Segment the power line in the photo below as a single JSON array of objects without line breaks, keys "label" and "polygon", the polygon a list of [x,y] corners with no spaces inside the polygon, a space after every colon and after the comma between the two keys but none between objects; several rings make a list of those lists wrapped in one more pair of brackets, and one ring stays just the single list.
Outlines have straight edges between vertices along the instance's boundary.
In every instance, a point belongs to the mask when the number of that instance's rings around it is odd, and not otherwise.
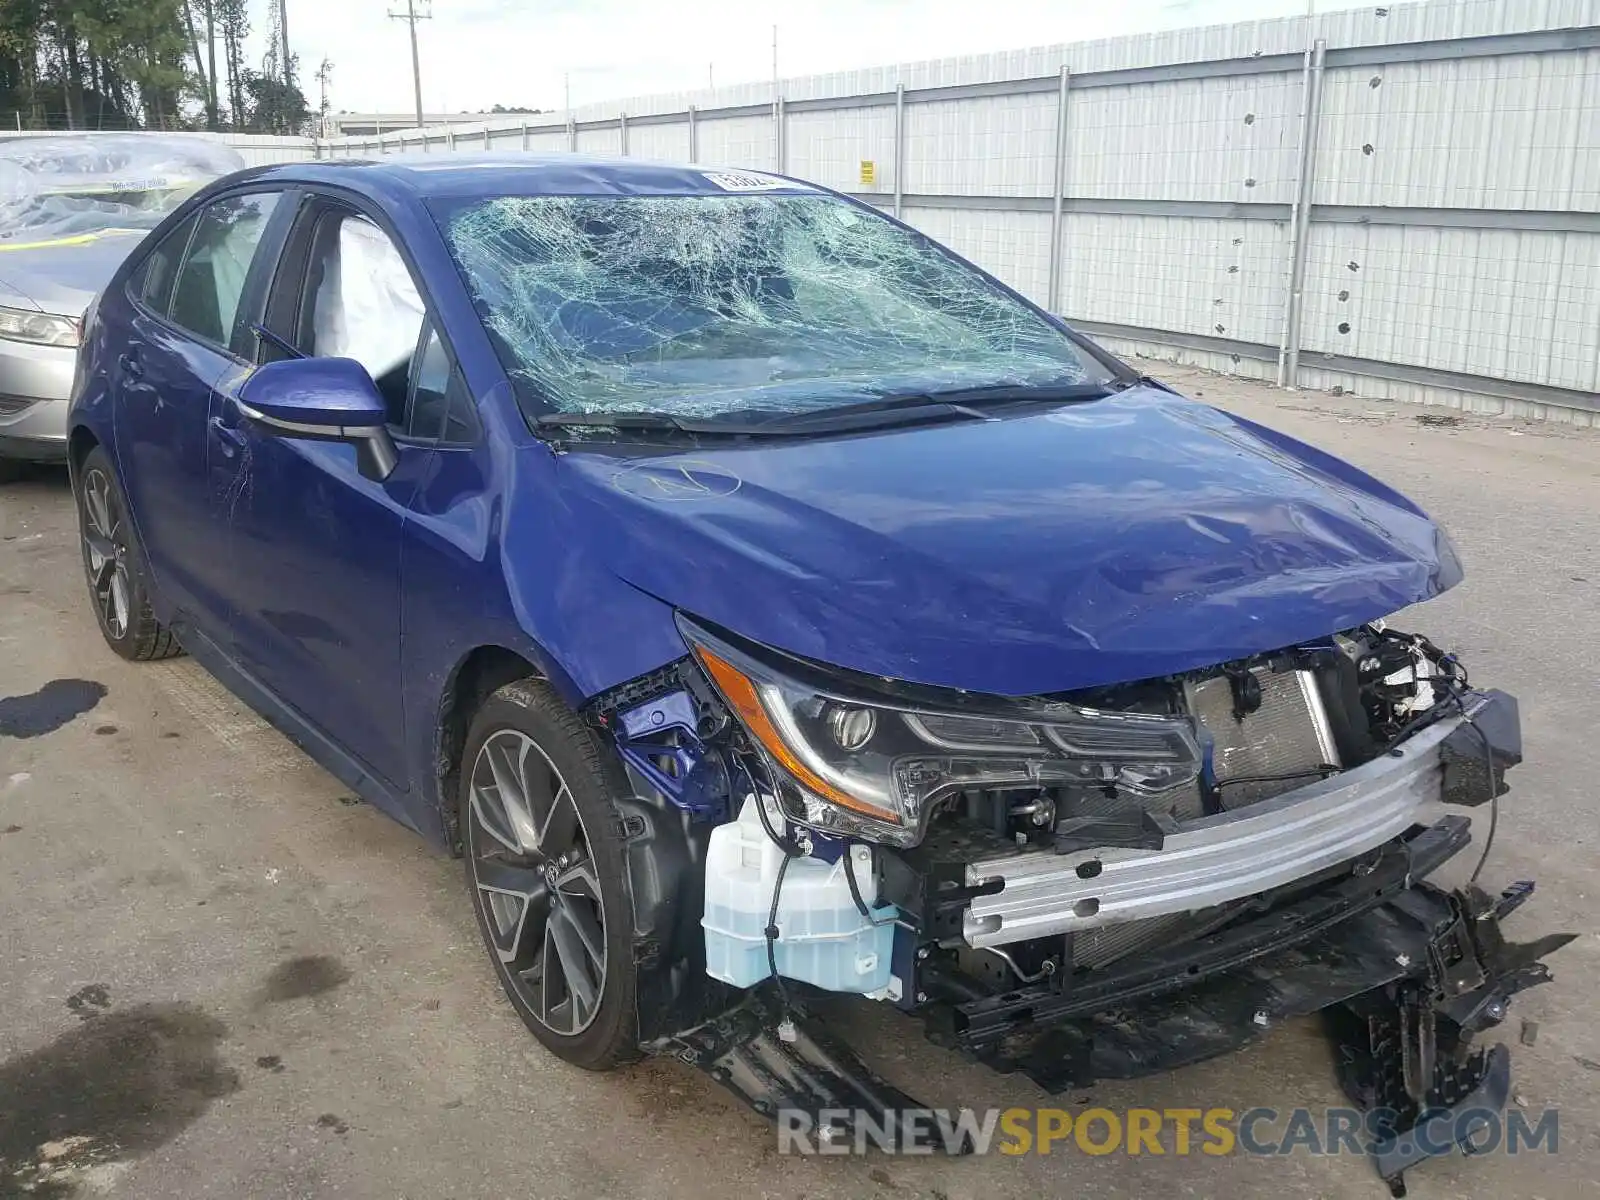
[{"label": "power line", "polygon": [[424,13],[417,13],[415,0],[406,0],[406,12],[389,11],[388,15],[390,19],[406,20],[409,28],[414,86],[415,114],[417,127],[421,128],[424,124],[417,35],[417,24],[419,20],[431,19],[431,10]]}]

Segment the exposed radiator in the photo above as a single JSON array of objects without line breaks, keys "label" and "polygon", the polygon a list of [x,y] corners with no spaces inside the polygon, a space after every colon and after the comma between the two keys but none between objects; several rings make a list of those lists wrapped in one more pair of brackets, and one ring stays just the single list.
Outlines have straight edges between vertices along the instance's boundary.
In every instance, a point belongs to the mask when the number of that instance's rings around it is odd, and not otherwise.
[{"label": "exposed radiator", "polygon": [[1251,671],[1260,688],[1260,707],[1241,718],[1235,715],[1234,689],[1229,679],[1221,675],[1185,686],[1189,707],[1211,739],[1211,767],[1224,808],[1239,808],[1320,779],[1323,767],[1339,767],[1341,763],[1326,711],[1312,672],[1299,670],[1277,672],[1261,666]]},{"label": "exposed radiator", "polygon": [[1187,913],[1180,913],[1093,928],[1073,935],[1072,944],[1073,965],[1086,968],[1100,968],[1127,956],[1149,948],[1177,945],[1204,935],[1229,920],[1239,908],[1236,903]]}]

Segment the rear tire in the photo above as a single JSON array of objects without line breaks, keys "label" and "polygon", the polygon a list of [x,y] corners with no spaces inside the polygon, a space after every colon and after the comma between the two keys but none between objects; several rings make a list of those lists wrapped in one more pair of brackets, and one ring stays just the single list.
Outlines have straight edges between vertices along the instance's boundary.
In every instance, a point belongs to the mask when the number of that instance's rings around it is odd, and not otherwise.
[{"label": "rear tire", "polygon": [[92,607],[106,642],[117,654],[131,661],[150,661],[170,658],[184,653],[173,632],[156,620],[149,601],[148,572],[136,541],[124,498],[108,455],[98,446],[91,450],[74,475],[74,494],[78,510],[82,553]]},{"label": "rear tire", "polygon": [[469,728],[460,775],[460,823],[468,883],[486,948],[508,998],[537,1039],[560,1058],[586,1069],[602,1071],[638,1056],[636,975],[631,938],[633,924],[621,819],[613,799],[626,794],[621,768],[602,741],[541,680],[529,679],[502,686],[483,703]]}]

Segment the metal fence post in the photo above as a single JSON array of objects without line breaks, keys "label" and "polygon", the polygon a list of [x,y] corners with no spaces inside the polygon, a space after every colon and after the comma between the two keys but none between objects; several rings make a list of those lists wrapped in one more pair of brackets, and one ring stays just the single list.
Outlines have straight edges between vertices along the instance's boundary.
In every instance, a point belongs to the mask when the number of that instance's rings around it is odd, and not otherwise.
[{"label": "metal fence post", "polygon": [[528,123],[525,117],[520,124],[520,147],[523,152],[529,150],[529,138]]},{"label": "metal fence post", "polygon": [[455,137],[453,128],[446,127],[446,148],[447,152],[453,152],[455,148]]},{"label": "metal fence post", "polygon": [[619,123],[619,135],[620,155],[629,156],[629,130],[626,112],[621,112],[618,119]]},{"label": "metal fence post", "polygon": [[569,112],[567,123],[568,139],[568,146],[569,152],[577,152],[577,124]]},{"label": "metal fence post", "polygon": [[1296,183],[1291,215],[1291,237],[1283,325],[1281,333],[1276,382],[1279,387],[1297,388],[1305,269],[1309,226],[1309,215],[1313,197],[1317,134],[1320,121],[1320,107],[1326,41],[1318,38],[1305,55],[1302,114]]},{"label": "metal fence post", "polygon": [[690,162],[696,162],[698,158],[698,144],[696,110],[696,106],[690,104],[687,110],[688,132],[688,156]]},{"label": "metal fence post", "polygon": [[1067,180],[1068,144],[1068,112],[1070,81],[1070,68],[1064,64],[1060,70],[1056,124],[1056,137],[1052,199],[1050,241],[1050,257],[1047,288],[1047,306],[1050,312],[1060,314],[1061,304],[1061,262],[1064,236],[1063,221],[1063,203]]},{"label": "metal fence post", "polygon": [[894,189],[893,214],[898,219],[903,219],[905,151],[905,90],[903,82],[896,85],[893,160],[892,165]]},{"label": "metal fence post", "polygon": [[492,148],[492,136],[491,131],[486,123],[483,133],[483,147],[486,152]]},{"label": "metal fence post", "polygon": [[776,97],[774,108],[775,132],[775,170],[780,173],[787,171],[786,119],[785,100],[781,94]]}]

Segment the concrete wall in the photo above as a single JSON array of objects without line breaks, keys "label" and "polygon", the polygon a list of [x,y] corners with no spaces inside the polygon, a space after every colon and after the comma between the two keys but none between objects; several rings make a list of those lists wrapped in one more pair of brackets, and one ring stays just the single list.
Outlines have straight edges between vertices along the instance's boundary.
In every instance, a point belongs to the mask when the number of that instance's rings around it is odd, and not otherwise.
[{"label": "concrete wall", "polygon": [[1169,358],[1292,384],[1588,423],[1596,420],[1600,382],[1600,0],[1438,0],[782,80],[776,104],[771,83],[630,99],[585,107],[556,122],[546,116],[324,144],[322,154],[363,156],[409,150],[528,149],[633,155],[782,170],[860,195],[943,240],[1121,352]]}]

